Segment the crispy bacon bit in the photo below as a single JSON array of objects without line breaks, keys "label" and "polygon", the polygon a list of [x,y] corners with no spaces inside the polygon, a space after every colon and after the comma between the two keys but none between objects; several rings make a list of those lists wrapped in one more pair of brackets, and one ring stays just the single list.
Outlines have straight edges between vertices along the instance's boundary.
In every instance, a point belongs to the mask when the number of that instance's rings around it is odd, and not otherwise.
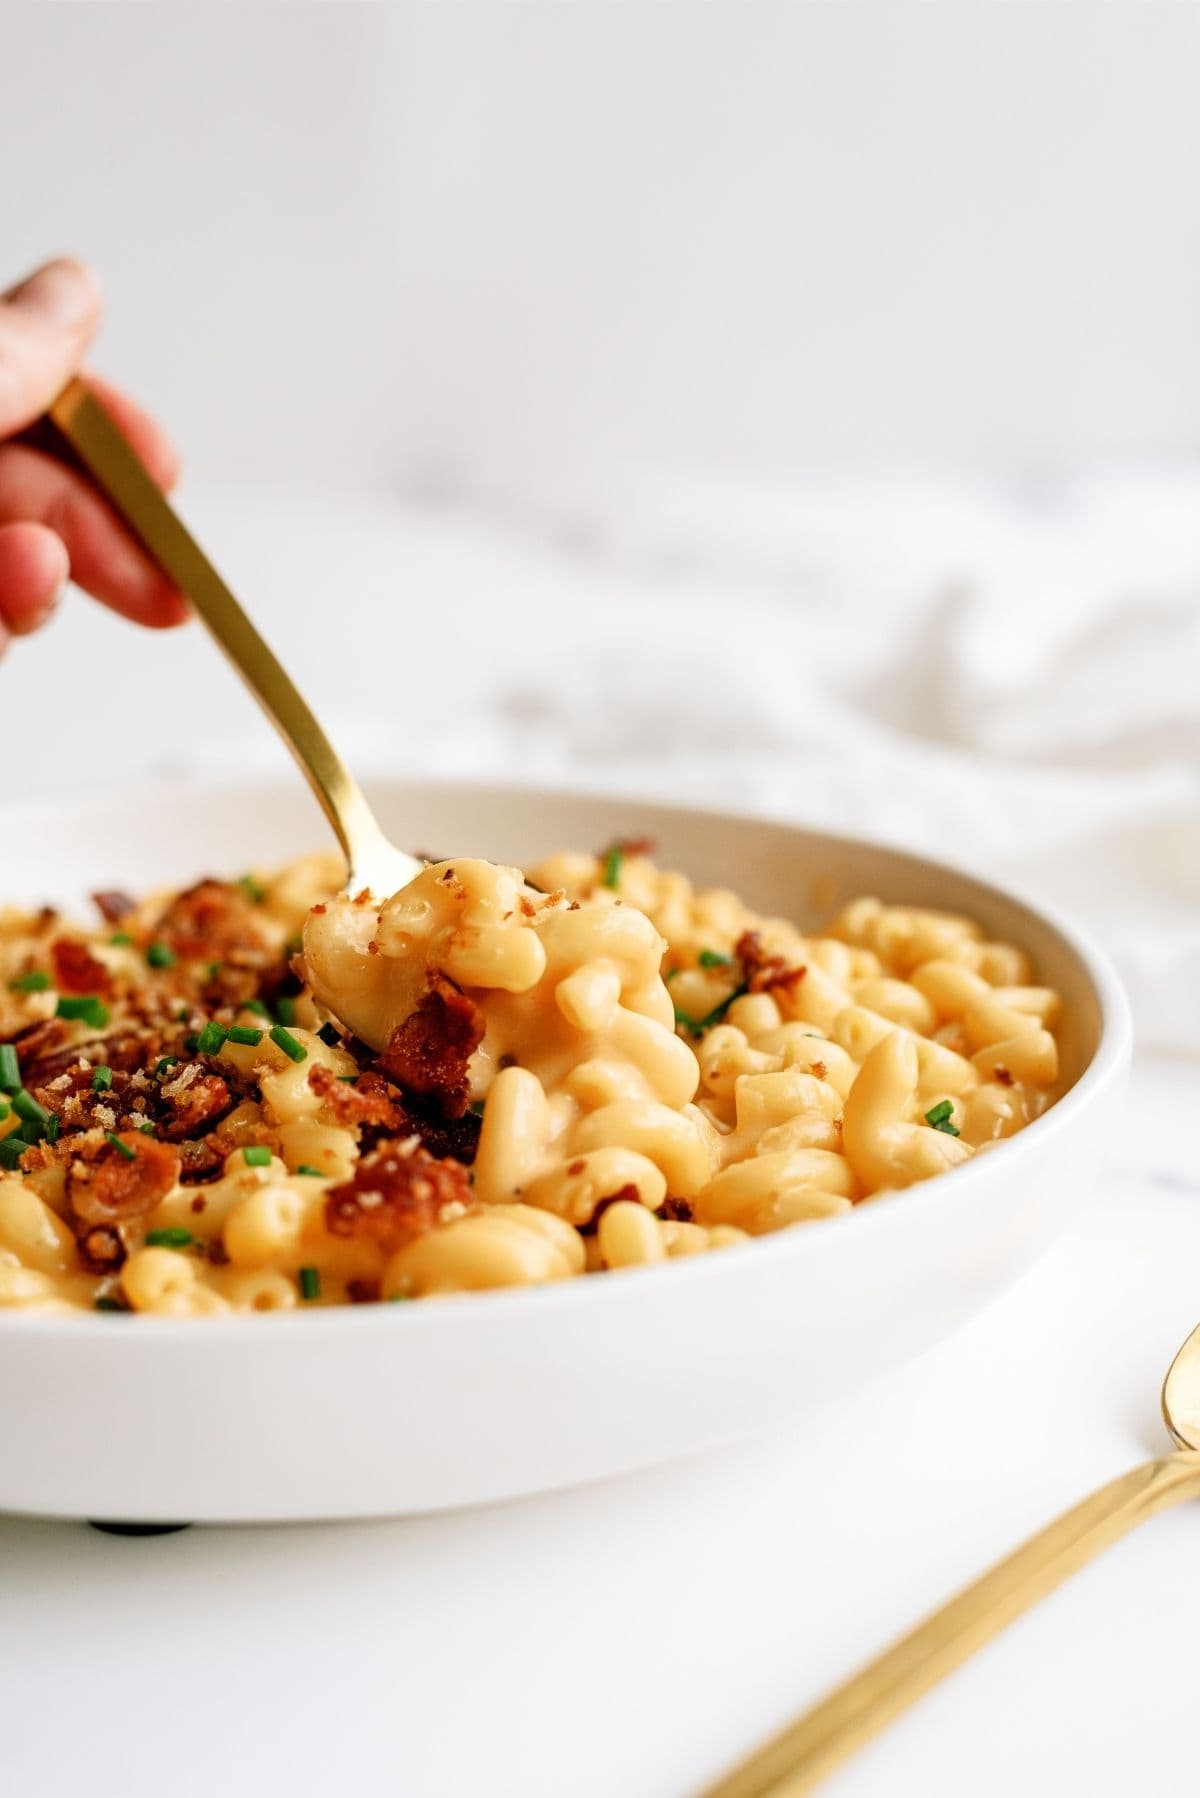
[{"label": "crispy bacon bit", "polygon": [[996,1064],[993,1069],[993,1074],[996,1081],[1005,1086],[1013,1086],[1014,1078],[1010,1070],[1002,1064]]},{"label": "crispy bacon bit", "polygon": [[572,1176],[577,1176],[584,1171],[586,1164],[584,1158],[576,1158],[567,1164],[566,1172]]},{"label": "crispy bacon bit", "polygon": [[105,922],[115,924],[135,910],[135,901],[121,890],[103,890],[92,893],[91,897]]},{"label": "crispy bacon bit", "polygon": [[205,879],[175,897],[160,918],[156,931],[179,956],[186,958],[219,958],[249,951],[264,952],[265,945],[254,916],[253,904],[238,886],[213,879]]},{"label": "crispy bacon bit", "polygon": [[[12,1043],[18,1054],[24,1082],[28,1087],[41,1075],[42,1065],[60,1049],[69,1035],[69,1025],[56,1017],[35,1023],[12,1038]],[[78,1058],[76,1050],[71,1050],[65,1065],[69,1066]],[[62,1067],[55,1067],[54,1073],[63,1071]]]},{"label": "crispy bacon bit", "polygon": [[532,900],[525,894],[519,895],[519,905],[522,915],[529,920],[536,916],[536,907]]},{"label": "crispy bacon bit", "polygon": [[468,1104],[468,1062],[484,1036],[484,1014],[450,979],[436,971],[431,974],[430,986],[414,1013],[394,1030],[378,1063],[385,1074],[403,1088],[434,1100],[446,1118],[460,1117]]},{"label": "crispy bacon bit", "polygon": [[166,1094],[171,1109],[160,1125],[160,1134],[168,1141],[177,1142],[199,1135],[229,1112],[235,1101],[227,1083],[222,1077],[213,1073],[201,1072],[185,1086]]},{"label": "crispy bacon bit", "polygon": [[388,1253],[436,1227],[446,1205],[469,1206],[471,1199],[469,1176],[457,1161],[434,1159],[412,1138],[388,1143],[358,1163],[351,1179],[328,1190],[325,1203],[326,1224],[331,1234],[341,1237],[357,1237],[373,1241]]},{"label": "crispy bacon bit", "polygon": [[87,1224],[111,1223],[146,1215],[168,1194],[178,1179],[181,1163],[179,1152],[162,1142],[138,1132],[122,1132],[119,1140],[132,1155],[125,1154],[114,1145],[104,1141],[98,1148],[89,1148],[73,1161],[68,1172],[67,1193],[76,1218]]},{"label": "crispy bacon bit", "polygon": [[609,1207],[622,1202],[640,1203],[640,1194],[636,1184],[628,1183],[617,1190],[598,1199],[589,1220],[579,1226],[580,1234],[586,1236],[595,1234],[601,1216]]},{"label": "crispy bacon bit", "polygon": [[766,954],[759,931],[746,931],[735,944],[735,955],[742,965],[747,988],[750,993],[769,992],[778,988],[789,988],[799,983],[807,973],[806,967],[790,965],[784,956],[777,954]]},{"label": "crispy bacon bit", "polygon": [[380,1281],[364,1278],[355,1278],[347,1283],[347,1295],[352,1303],[359,1304],[378,1302],[380,1296]]},{"label": "crispy bacon bit", "polygon": [[396,1131],[401,1129],[402,1117],[390,1096],[387,1083],[380,1074],[368,1072],[363,1074],[352,1084],[341,1079],[323,1064],[317,1063],[310,1070],[307,1083],[340,1125],[365,1125]]},{"label": "crispy bacon bit", "polygon": [[92,1091],[92,1066],[81,1062],[73,1050],[70,1065],[58,1073],[26,1077],[26,1087],[43,1107],[56,1113],[67,1129],[88,1129],[99,1123],[109,1128],[119,1111],[125,1111],[129,1093],[129,1076],[122,1072],[114,1072],[111,1087],[99,1092]]},{"label": "crispy bacon bit", "polygon": [[225,1158],[232,1150],[232,1145],[223,1142],[218,1133],[199,1140],[182,1142],[177,1145],[181,1158],[180,1181],[184,1184],[190,1185],[203,1183],[218,1178],[223,1171]]},{"label": "crispy bacon bit", "polygon": [[62,992],[75,995],[95,995],[106,998],[112,991],[112,980],[107,967],[90,953],[85,944],[69,938],[57,938],[51,943],[50,950],[54,973],[54,984]]},{"label": "crispy bacon bit", "polygon": [[[145,1066],[153,1067],[158,1057],[168,1050],[178,1053],[178,1031],[166,1033],[159,1027],[148,1024],[136,1025],[117,1033],[61,1047],[71,1028],[60,1020],[49,1020],[48,1025],[35,1027],[38,1037],[32,1032],[18,1040],[26,1086],[32,1091],[69,1072],[77,1088],[90,1087],[91,1069],[100,1062],[113,1069],[115,1075],[136,1077]],[[114,1094],[122,1084],[121,1080],[114,1079]]]},{"label": "crispy bacon bit", "polygon": [[814,1060],[810,1065],[810,1073],[818,1080],[826,1080],[828,1070],[826,1064],[820,1060]]},{"label": "crispy bacon bit", "polygon": [[114,1273],[122,1266],[127,1256],[126,1246],[118,1228],[108,1224],[95,1224],[81,1231],[78,1238],[80,1255],[89,1271],[98,1274]]},{"label": "crispy bacon bit", "polygon": [[481,1117],[468,1108],[459,1118],[448,1119],[441,1115],[435,1106],[411,1094],[402,1095],[392,1088],[392,1096],[401,1118],[396,1135],[416,1135],[425,1149],[437,1159],[450,1158],[469,1166],[475,1160],[482,1123]]},{"label": "crispy bacon bit", "polygon": [[318,916],[324,915],[327,910],[327,905],[323,902],[318,902],[311,907],[311,914]]},{"label": "crispy bacon bit", "polygon": [[668,1196],[657,1210],[656,1215],[665,1221],[692,1222],[694,1215],[693,1208],[687,1199]]}]

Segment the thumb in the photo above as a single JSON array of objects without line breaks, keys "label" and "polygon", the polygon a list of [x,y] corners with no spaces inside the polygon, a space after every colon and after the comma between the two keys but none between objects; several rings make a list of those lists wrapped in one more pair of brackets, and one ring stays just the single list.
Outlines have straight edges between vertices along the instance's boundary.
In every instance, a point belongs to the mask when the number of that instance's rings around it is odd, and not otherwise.
[{"label": "thumb", "polygon": [[101,300],[98,282],[86,265],[67,257],[46,264],[0,298],[0,438],[21,430],[42,413],[80,365],[100,320]]}]

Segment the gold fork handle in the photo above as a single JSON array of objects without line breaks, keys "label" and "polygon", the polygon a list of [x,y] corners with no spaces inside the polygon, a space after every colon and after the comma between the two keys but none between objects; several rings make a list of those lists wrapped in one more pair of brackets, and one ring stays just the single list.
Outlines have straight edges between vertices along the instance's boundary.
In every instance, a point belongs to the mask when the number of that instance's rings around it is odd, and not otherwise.
[{"label": "gold fork handle", "polygon": [[887,1723],[1028,1608],[1124,1534],[1156,1512],[1200,1492],[1200,1454],[1180,1452],[1145,1464],[1115,1479],[1056,1520],[879,1656],[723,1779],[706,1788],[701,1798],[791,1798],[810,1789]]},{"label": "gold fork handle", "polygon": [[391,853],[362,792],[291,679],[154,482],[104,407],[79,379],[73,379],[63,390],[49,410],[49,419],[102,492],[149,553],[191,603],[286,741],[338,836],[353,874],[375,860],[378,852]]}]

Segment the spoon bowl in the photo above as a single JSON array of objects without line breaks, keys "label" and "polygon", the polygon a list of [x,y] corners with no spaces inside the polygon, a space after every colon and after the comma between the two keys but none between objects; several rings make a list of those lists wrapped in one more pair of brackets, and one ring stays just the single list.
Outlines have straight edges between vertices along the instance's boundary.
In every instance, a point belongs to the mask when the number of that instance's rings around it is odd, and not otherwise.
[{"label": "spoon bowl", "polygon": [[1198,1325],[1178,1351],[1166,1375],[1161,1392],[1161,1408],[1166,1427],[1180,1449],[1200,1454],[1200,1325]]}]

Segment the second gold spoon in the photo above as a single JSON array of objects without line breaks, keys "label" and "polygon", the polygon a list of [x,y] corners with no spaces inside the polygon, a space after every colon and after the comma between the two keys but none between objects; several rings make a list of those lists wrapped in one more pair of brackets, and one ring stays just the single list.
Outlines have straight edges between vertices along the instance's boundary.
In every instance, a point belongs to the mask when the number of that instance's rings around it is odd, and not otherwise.
[{"label": "second gold spoon", "polygon": [[700,1798],[794,1798],[805,1793],[932,1686],[1064,1580],[1138,1524],[1172,1504],[1200,1494],[1200,1329],[1198,1325],[1179,1351],[1165,1378],[1161,1401],[1164,1420],[1179,1449],[1122,1474],[1056,1520],[893,1645],[725,1777],[705,1789]]}]

